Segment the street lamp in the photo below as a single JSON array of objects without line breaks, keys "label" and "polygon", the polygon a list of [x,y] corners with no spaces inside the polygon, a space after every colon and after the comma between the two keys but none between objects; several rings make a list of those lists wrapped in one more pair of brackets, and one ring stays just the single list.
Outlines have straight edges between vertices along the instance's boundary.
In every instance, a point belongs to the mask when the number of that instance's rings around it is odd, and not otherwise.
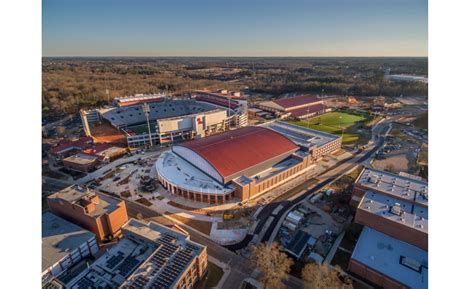
[{"label": "street lamp", "polygon": [[143,107],[143,111],[145,114],[147,122],[149,135],[150,149],[152,145],[153,145],[151,136],[151,132],[149,120],[150,107],[149,107],[148,103],[144,103]]}]

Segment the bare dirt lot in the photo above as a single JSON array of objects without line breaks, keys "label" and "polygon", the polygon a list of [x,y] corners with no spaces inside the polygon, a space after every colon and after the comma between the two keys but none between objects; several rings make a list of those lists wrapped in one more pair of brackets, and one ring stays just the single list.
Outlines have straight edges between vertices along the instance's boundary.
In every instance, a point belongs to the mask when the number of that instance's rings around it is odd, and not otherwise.
[{"label": "bare dirt lot", "polygon": [[415,173],[417,169],[416,167],[417,155],[417,150],[419,149],[419,145],[408,142],[402,141],[396,141],[396,144],[399,144],[399,148],[388,149],[383,153],[381,155],[380,159],[374,159],[373,166],[378,169],[396,172],[402,172]]}]

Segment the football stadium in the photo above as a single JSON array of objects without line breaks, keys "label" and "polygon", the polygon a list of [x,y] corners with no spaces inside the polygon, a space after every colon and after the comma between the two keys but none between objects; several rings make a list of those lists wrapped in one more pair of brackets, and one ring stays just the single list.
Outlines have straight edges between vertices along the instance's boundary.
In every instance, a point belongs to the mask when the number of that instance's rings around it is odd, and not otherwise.
[{"label": "football stadium", "polygon": [[161,154],[156,163],[157,177],[160,183],[169,191],[175,195],[195,201],[217,204],[247,200],[263,193],[284,183],[308,170],[322,156],[340,149],[341,138],[336,136],[275,121],[272,126],[249,126],[228,131],[207,137],[173,145],[171,149]]},{"label": "football stadium", "polygon": [[[99,142],[110,142],[123,143],[133,148],[149,145],[150,141],[154,145],[203,137],[234,128],[246,126],[248,121],[247,116],[247,103],[243,100],[225,100],[223,95],[220,100],[216,99],[218,95],[213,98],[196,95],[187,99],[172,99],[162,95],[137,95],[132,97],[123,97],[114,99],[113,105],[109,107],[81,111],[81,117],[85,133]],[[145,113],[147,107],[149,112]]]}]

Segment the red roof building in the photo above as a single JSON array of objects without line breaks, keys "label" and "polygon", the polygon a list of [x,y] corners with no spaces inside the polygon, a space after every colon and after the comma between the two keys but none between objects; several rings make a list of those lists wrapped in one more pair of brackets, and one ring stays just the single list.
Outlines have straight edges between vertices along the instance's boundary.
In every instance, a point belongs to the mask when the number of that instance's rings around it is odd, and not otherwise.
[{"label": "red roof building", "polygon": [[185,159],[204,172],[216,180],[222,183],[226,183],[237,177],[244,175],[252,175],[274,165],[286,158],[299,149],[297,145],[281,134],[267,128],[252,126],[242,128],[173,146],[173,152]]},{"label": "red roof building", "polygon": [[272,101],[275,103],[280,106],[284,108],[285,111],[296,109],[303,107],[305,107],[316,104],[322,104],[323,101],[319,98],[315,96],[309,95],[300,95],[302,96],[298,96],[292,97],[279,99]]},{"label": "red roof building", "polygon": [[322,114],[326,110],[326,106],[323,104],[315,104],[317,105],[313,105],[301,108],[291,110],[287,111],[291,114],[292,117],[299,118],[306,118],[311,117],[315,115]]},{"label": "red roof building", "polygon": [[62,157],[67,156],[69,152],[73,152],[82,150],[93,145],[93,141],[92,137],[84,137],[74,141],[62,140],[61,140],[56,147],[54,147],[51,151],[52,154],[58,157]]},{"label": "red roof building", "polygon": [[275,113],[278,115],[289,115],[293,117],[301,119],[324,113],[326,109],[325,105],[323,100],[318,97],[311,95],[301,95],[292,97],[279,99],[271,101],[264,101],[259,103],[258,107],[263,110]]}]

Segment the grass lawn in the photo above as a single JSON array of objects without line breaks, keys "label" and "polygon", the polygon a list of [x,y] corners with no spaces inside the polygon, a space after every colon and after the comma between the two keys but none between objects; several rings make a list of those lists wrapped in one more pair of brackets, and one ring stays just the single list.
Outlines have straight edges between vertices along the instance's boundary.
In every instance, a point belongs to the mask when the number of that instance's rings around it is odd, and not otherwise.
[{"label": "grass lawn", "polygon": [[214,287],[218,284],[224,273],[224,271],[218,266],[211,262],[208,262],[208,272],[206,277],[202,280],[197,283],[195,288],[200,289],[209,289]]},{"label": "grass lawn", "polygon": [[360,136],[354,128],[357,122],[362,122],[370,119],[368,117],[359,115],[351,114],[343,112],[330,112],[314,118],[308,120],[296,121],[289,121],[289,123],[295,124],[300,126],[307,127],[317,130],[326,132],[337,135],[341,136],[344,128],[343,144],[351,144],[355,143],[359,140]]}]

